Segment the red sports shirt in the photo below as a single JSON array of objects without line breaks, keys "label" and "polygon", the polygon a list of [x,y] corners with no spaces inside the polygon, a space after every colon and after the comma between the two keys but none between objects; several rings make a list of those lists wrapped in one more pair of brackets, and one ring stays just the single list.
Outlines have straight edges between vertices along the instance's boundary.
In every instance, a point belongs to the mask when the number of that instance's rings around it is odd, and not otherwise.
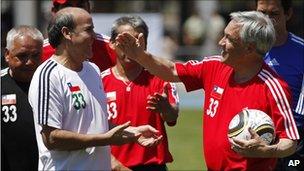
[{"label": "red sports shirt", "polygon": [[276,160],[272,158],[245,158],[233,151],[227,137],[229,123],[235,114],[241,111],[243,108],[256,109],[263,111],[269,115],[274,121],[276,136],[280,138],[299,139],[298,132],[290,108],[290,93],[286,83],[279,78],[275,73],[264,64],[259,73],[253,78],[245,83],[239,84],[235,83],[233,77],[233,69],[221,62],[221,57],[217,56],[203,58],[205,59],[200,62],[191,61],[184,64],[176,63],[177,74],[186,87],[187,91],[190,91],[203,88],[205,91],[205,98],[203,123],[203,130],[204,152],[208,170],[273,170]]},{"label": "red sports shirt", "polygon": [[[107,69],[102,74],[102,80],[104,85],[104,89],[107,95],[108,105],[108,112],[110,121],[115,124],[121,124],[130,121],[132,126],[144,125],[148,124],[159,130],[161,135],[163,135],[163,139],[160,144],[154,147],[145,148],[136,143],[127,144],[120,146],[111,146],[111,151],[114,156],[127,167],[150,164],[164,164],[168,162],[172,162],[173,160],[168,147],[168,142],[166,133],[164,123],[159,113],[152,113],[146,109],[147,103],[147,96],[152,95],[156,92],[163,93],[165,82],[157,77],[150,75],[148,71],[144,70],[141,73],[133,82],[126,83],[116,78],[112,73],[112,69]],[[176,88],[174,84],[170,84],[169,86],[165,86],[168,88],[169,103],[178,105],[178,98]],[[175,123],[171,123],[170,125],[175,125]]]},{"label": "red sports shirt", "polygon": [[[116,55],[114,51],[109,47],[109,37],[102,35],[96,33],[96,39],[94,40],[92,50],[93,48],[93,57],[89,60],[94,63],[99,67],[100,71],[103,71],[115,65],[116,63]],[[43,47],[42,62],[43,62],[49,58],[55,53],[55,49],[50,45],[48,39],[45,39],[44,42]]]}]

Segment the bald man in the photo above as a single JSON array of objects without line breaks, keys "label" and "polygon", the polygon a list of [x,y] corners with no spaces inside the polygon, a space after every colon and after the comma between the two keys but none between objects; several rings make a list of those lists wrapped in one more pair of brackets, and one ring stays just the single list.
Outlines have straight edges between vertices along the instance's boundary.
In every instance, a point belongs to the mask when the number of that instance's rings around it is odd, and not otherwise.
[{"label": "bald man", "polygon": [[130,121],[109,130],[108,119],[106,107],[106,97],[100,79],[100,71],[96,65],[86,60],[92,58],[92,45],[95,37],[94,28],[90,14],[82,8],[68,7],[56,13],[48,28],[48,35],[50,44],[55,48],[55,54],[39,66],[33,77],[30,87],[29,94],[29,100],[33,110],[39,153],[39,170],[111,170],[110,153],[109,144],[119,145],[135,141],[144,146],[150,146],[158,144],[162,137],[155,134],[159,132],[149,125],[134,127],[130,127]]}]

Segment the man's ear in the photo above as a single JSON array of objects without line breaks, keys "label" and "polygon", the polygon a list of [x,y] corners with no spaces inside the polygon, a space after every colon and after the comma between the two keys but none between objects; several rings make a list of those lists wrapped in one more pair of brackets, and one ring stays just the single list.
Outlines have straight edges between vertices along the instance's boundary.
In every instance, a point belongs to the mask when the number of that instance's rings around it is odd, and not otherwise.
[{"label": "man's ear", "polygon": [[289,21],[291,18],[293,14],[293,9],[291,8],[289,8],[285,15],[286,17],[286,21]]},{"label": "man's ear", "polygon": [[5,60],[8,64],[9,60],[10,55],[9,57],[10,52],[6,47],[5,50],[5,55],[4,53]]},{"label": "man's ear", "polygon": [[71,34],[72,32],[66,27],[62,27],[61,32],[65,39],[71,40]]}]

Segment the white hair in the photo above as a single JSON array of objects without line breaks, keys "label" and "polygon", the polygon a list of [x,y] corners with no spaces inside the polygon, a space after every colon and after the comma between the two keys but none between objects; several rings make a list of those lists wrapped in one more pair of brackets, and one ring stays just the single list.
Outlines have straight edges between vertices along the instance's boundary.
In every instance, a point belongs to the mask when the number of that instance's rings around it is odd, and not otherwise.
[{"label": "white hair", "polygon": [[39,42],[43,43],[43,36],[41,32],[37,29],[31,26],[22,25],[11,29],[7,34],[6,41],[7,44],[6,47],[9,51],[10,50],[13,48],[13,44],[14,40],[18,37],[21,37],[26,35],[29,36],[35,40],[39,41]]},{"label": "white hair", "polygon": [[233,20],[242,25],[240,31],[240,37],[241,39],[245,44],[252,43],[256,46],[256,50],[258,54],[264,55],[268,52],[273,45],[275,41],[275,30],[273,24],[268,16],[260,12],[256,11],[247,11],[243,12],[234,12],[230,14],[231,18],[231,20]]}]

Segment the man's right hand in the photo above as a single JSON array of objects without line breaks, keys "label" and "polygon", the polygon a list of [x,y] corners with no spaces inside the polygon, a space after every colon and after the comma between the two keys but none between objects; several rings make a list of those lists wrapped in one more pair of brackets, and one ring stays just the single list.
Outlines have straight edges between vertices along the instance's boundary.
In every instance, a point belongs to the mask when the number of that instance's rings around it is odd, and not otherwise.
[{"label": "man's right hand", "polygon": [[127,132],[124,130],[130,126],[130,121],[126,122],[126,123],[116,126],[107,132],[106,135],[109,139],[110,140],[110,144],[115,145],[120,145],[125,144],[130,142],[134,142],[138,139],[141,134],[139,133],[131,132]]},{"label": "man's right hand", "polygon": [[135,37],[130,34],[130,33],[125,32],[121,34],[120,34],[116,37],[115,44],[115,45],[120,52],[124,54],[129,58],[137,61],[137,59],[141,59],[140,58],[145,52],[145,42],[143,33],[140,33],[137,39],[136,37]]},{"label": "man's right hand", "polygon": [[144,125],[136,127],[134,127],[130,126],[130,121],[127,122],[121,125],[119,125],[115,127],[106,133],[106,135],[109,139],[110,144],[113,145],[120,145],[132,142],[136,142],[143,146],[147,147],[157,145],[163,139],[162,135],[158,136],[157,134],[159,133],[156,129],[149,125]]}]

